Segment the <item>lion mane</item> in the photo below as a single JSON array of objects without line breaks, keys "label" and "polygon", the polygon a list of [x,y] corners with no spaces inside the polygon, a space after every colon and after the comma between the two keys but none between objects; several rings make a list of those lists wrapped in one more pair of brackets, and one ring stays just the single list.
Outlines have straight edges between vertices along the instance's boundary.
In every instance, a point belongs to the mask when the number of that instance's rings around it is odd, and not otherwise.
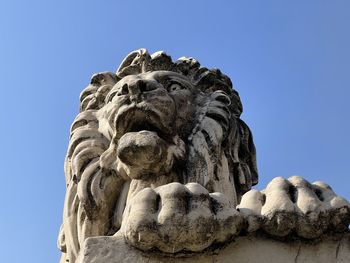
[{"label": "lion mane", "polygon": [[144,49],[140,49],[129,54],[122,62],[116,73],[106,72],[95,74],[87,88],[83,90],[80,96],[80,110],[71,127],[69,145],[65,162],[65,173],[67,189],[64,206],[64,222],[61,229],[58,241],[58,246],[63,253],[62,262],[74,262],[84,240],[88,237],[94,236],[113,235],[119,230],[132,179],[123,174],[117,174],[114,169],[109,169],[103,157],[108,151],[113,140],[113,130],[106,122],[103,110],[107,103],[109,93],[114,85],[127,76],[153,71],[166,71],[175,72],[185,77],[198,91],[194,99],[195,112],[194,116],[184,116],[182,121],[188,121],[188,131],[183,133],[187,138],[180,138],[186,146],[182,175],[180,183],[196,182],[207,188],[209,192],[223,192],[231,201],[233,205],[237,205],[242,195],[258,182],[258,176],[256,164],[256,155],[252,135],[248,127],[240,118],[243,109],[238,92],[233,89],[230,78],[217,69],[210,70],[200,66],[199,62],[192,58],[183,57],[173,62],[171,57],[162,52],[157,52],[151,55]]}]

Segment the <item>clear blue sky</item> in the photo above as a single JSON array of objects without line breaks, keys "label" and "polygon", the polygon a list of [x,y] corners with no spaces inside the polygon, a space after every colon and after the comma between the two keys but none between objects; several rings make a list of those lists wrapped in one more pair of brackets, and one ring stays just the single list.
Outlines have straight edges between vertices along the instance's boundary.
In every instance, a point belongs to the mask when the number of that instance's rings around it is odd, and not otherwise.
[{"label": "clear blue sky", "polygon": [[320,1],[231,1],[154,1],[30,1],[2,0],[0,7],[0,65],[2,109],[0,113],[1,123],[1,186],[0,196],[2,203],[0,223],[1,262],[58,262],[59,252],[56,248],[56,238],[61,221],[65,187],[63,169],[63,162],[68,141],[69,127],[78,110],[78,97],[81,90],[87,85],[92,74],[101,71],[115,71],[122,58],[129,52],[144,46],[151,52],[163,49],[175,59],[181,56],[194,56],[206,67],[217,67],[230,76],[244,103],[243,118],[252,129],[257,149],[260,178],[259,189],[263,189],[274,176],[302,175],[311,181],[320,180],[327,182],[341,195],[350,199],[350,137],[349,108],[350,86],[350,4],[348,0]]}]

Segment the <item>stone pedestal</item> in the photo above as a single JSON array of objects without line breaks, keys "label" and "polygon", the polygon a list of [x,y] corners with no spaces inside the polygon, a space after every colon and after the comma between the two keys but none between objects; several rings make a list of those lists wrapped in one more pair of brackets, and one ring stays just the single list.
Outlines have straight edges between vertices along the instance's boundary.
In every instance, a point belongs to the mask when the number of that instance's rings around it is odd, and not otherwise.
[{"label": "stone pedestal", "polygon": [[230,263],[260,263],[264,262],[271,263],[300,263],[304,262],[311,263],[331,263],[350,262],[350,233],[347,233],[338,235],[328,236],[316,241],[304,241],[300,240],[288,241],[278,241],[259,234],[252,235],[238,238],[233,242],[219,249],[209,250],[200,254],[181,254],[169,256],[152,253],[145,253],[129,246],[121,236],[109,237],[99,237],[87,238],[77,261],[79,263],[134,263],[138,262],[157,263],[171,263],[175,262],[194,263],[211,263],[215,262]]}]

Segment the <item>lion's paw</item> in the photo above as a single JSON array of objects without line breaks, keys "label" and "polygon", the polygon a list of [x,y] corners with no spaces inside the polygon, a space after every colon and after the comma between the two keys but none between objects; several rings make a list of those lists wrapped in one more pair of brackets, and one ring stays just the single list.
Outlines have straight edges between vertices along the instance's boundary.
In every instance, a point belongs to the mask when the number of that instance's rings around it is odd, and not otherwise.
[{"label": "lion's paw", "polygon": [[320,236],[327,231],[343,231],[348,228],[350,221],[350,204],[344,199],[335,194],[329,185],[319,182],[311,184],[304,179],[298,176],[294,176],[287,179],[279,177],[272,180],[268,185],[266,189],[260,192],[256,190],[251,190],[244,195],[238,208],[240,212],[244,215],[248,224],[248,231],[252,232],[261,228],[270,235],[282,237],[294,233],[298,236],[309,239],[316,238]]},{"label": "lion's paw", "polygon": [[126,211],[124,216],[121,230],[125,237],[128,243],[143,250],[147,250],[155,248],[167,253],[175,253],[182,250],[193,251],[200,251],[208,247],[215,242],[223,242],[228,240],[239,233],[243,219],[241,215],[233,208],[221,193],[210,193],[203,187],[196,183],[191,183],[184,185],[177,183],[171,183],[154,189],[146,188],[135,195]]}]

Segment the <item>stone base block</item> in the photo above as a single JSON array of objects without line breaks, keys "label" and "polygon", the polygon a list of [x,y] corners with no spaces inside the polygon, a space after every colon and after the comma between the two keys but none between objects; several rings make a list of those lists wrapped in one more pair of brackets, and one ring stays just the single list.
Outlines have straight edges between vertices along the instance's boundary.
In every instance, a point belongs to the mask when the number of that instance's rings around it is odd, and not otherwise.
[{"label": "stone base block", "polygon": [[230,263],[260,263],[264,262],[271,263],[303,263],[328,263],[339,262],[350,263],[350,232],[345,234],[329,236],[325,237],[321,240],[311,242],[299,240],[289,241],[279,241],[257,234],[238,238],[233,242],[224,247],[206,251],[200,254],[179,254],[174,256],[162,255],[152,252],[145,253],[129,246],[121,236],[107,237],[95,237],[87,239],[77,261],[79,263],[138,263],[172,263],[176,262],[193,263],[211,263],[215,262]]}]

